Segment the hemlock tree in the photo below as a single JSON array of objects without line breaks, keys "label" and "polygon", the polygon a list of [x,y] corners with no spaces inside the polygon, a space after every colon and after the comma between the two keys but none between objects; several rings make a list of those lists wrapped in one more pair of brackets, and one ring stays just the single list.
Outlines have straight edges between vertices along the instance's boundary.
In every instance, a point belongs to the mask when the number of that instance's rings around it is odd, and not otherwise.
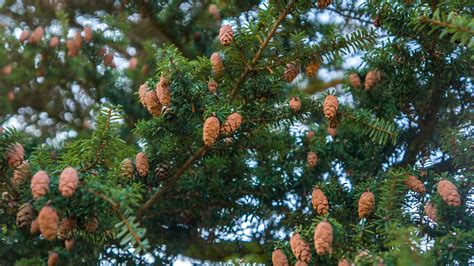
[{"label": "hemlock tree", "polygon": [[[348,18],[363,22],[373,18],[381,31],[366,30],[366,24],[340,25],[321,25],[309,16],[326,7],[329,1],[271,1],[268,5],[231,20],[218,31],[218,41],[195,59],[191,59],[177,44],[166,45],[156,53],[156,73],[137,90],[134,108],[139,109],[140,102],[151,115],[135,124],[136,147],[130,147],[119,138],[121,123],[126,114],[120,107],[108,104],[96,107],[93,136],[76,140],[57,150],[45,145],[22,147],[16,143],[28,143],[29,137],[8,128],[1,135],[3,206],[2,259],[5,264],[64,263],[96,263],[100,260],[141,263],[153,256],[156,263],[169,263],[178,253],[205,260],[221,261],[239,257],[251,262],[286,263],[335,265],[341,259],[359,264],[376,264],[453,263],[468,264],[472,242],[472,218],[468,212],[472,202],[471,178],[472,138],[469,126],[469,107],[471,81],[467,76],[470,69],[472,29],[467,8],[457,1],[438,4],[374,1],[358,6],[346,2],[327,7]],[[329,69],[340,68],[345,53],[365,51],[363,65],[348,73],[348,85],[343,90],[331,90],[311,96],[306,95],[291,83],[298,75],[303,79],[316,74],[320,65]],[[296,130],[294,125],[304,125],[310,129]]]}]

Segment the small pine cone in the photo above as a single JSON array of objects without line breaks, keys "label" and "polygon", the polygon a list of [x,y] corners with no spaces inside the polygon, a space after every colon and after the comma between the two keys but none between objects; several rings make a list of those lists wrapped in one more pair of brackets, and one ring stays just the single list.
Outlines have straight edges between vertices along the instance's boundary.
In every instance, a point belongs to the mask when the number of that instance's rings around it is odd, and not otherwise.
[{"label": "small pine cone", "polygon": [[59,182],[59,190],[62,196],[66,198],[68,198],[72,197],[75,192],[77,188],[79,179],[78,180],[78,175],[77,170],[71,167],[66,167],[62,172],[60,175]]},{"label": "small pine cone", "polygon": [[52,207],[48,206],[44,206],[41,210],[38,216],[38,219],[39,229],[44,238],[48,240],[54,240],[56,237],[59,224],[59,218],[57,213]]},{"label": "small pine cone", "polygon": [[290,246],[293,253],[297,260],[305,263],[309,263],[311,259],[311,253],[309,244],[304,241],[299,233],[295,233],[291,236],[290,241]]},{"label": "small pine cone", "polygon": [[229,46],[233,41],[233,38],[234,34],[231,26],[226,24],[224,25],[222,25],[219,31],[219,37],[221,44],[225,46]]},{"label": "small pine cone", "polygon": [[129,69],[134,70],[136,69],[138,63],[138,59],[135,57],[131,57],[128,62],[129,66]]},{"label": "small pine cone", "polygon": [[30,230],[30,234],[34,235],[38,233],[39,231],[39,224],[38,219],[35,219],[31,224]]},{"label": "small pine cone", "polygon": [[122,177],[128,179],[132,179],[133,177],[133,171],[134,171],[132,159],[126,158],[121,162],[120,175]]},{"label": "small pine cone", "polygon": [[220,20],[221,18],[221,16],[218,8],[217,5],[213,4],[211,4],[210,6],[209,4],[208,12],[213,16],[215,20]]},{"label": "small pine cone", "polygon": [[429,202],[428,201],[425,205],[424,209],[425,213],[433,222],[437,222],[437,211],[436,207],[433,203]]},{"label": "small pine cone", "polygon": [[75,45],[73,40],[71,39],[70,39],[66,41],[66,46],[68,51],[67,55],[70,57],[74,57],[77,56],[78,52],[78,50]]},{"label": "small pine cone", "polygon": [[167,164],[160,164],[156,167],[155,172],[155,178],[158,180],[163,181],[167,180],[167,179],[169,175],[169,168]]},{"label": "small pine cone", "polygon": [[170,89],[169,84],[165,79],[161,78],[159,83],[156,86],[156,94],[159,101],[162,106],[164,106],[169,107],[171,104],[171,93]]},{"label": "small pine cone", "polygon": [[91,27],[89,26],[85,27],[84,28],[84,38],[86,42],[90,42],[92,40],[93,36],[93,32]]},{"label": "small pine cone", "polygon": [[57,47],[59,45],[60,41],[58,37],[52,37],[49,43],[49,47],[52,48]]},{"label": "small pine cone", "polygon": [[110,67],[112,66],[114,58],[114,55],[111,53],[107,53],[109,54],[104,55],[103,62],[105,66]]},{"label": "small pine cone", "polygon": [[85,230],[89,233],[95,233],[98,227],[99,222],[97,218],[95,217],[93,217],[86,220],[84,226]]},{"label": "small pine cone", "polygon": [[308,263],[300,261],[296,261],[295,266],[308,266]]},{"label": "small pine cone", "polygon": [[312,204],[313,208],[318,215],[325,215],[329,212],[328,200],[326,196],[322,190],[318,188],[314,188],[312,194]]},{"label": "small pine cone", "polygon": [[64,243],[65,247],[65,248],[67,251],[71,251],[73,249],[75,242],[75,240],[73,239],[66,239]]},{"label": "small pine cone", "polygon": [[363,88],[362,87],[361,79],[357,73],[352,73],[350,74],[349,75],[349,79],[351,86],[357,89]]},{"label": "small pine cone", "polygon": [[440,195],[444,202],[446,202],[449,206],[453,206],[455,207],[460,206],[461,202],[461,198],[459,194],[455,185],[451,182],[447,180],[443,179],[438,182],[437,189],[438,194]]},{"label": "small pine cone", "polygon": [[139,95],[139,99],[141,103],[145,108],[146,106],[146,95],[149,90],[149,88],[147,84],[144,84],[140,85],[138,93]]},{"label": "small pine cone", "polygon": [[316,153],[312,151],[310,151],[309,153],[308,151],[307,157],[307,161],[308,167],[313,168],[317,165],[318,158]]},{"label": "small pine cone", "polygon": [[331,245],[333,240],[333,230],[331,224],[324,220],[319,223],[316,227],[314,233],[314,243],[316,251],[318,255],[323,255],[332,253],[332,249]]},{"label": "small pine cone", "polygon": [[44,171],[39,171],[32,177],[31,181],[31,185],[30,185],[33,198],[36,199],[47,194],[49,191],[49,187],[50,179],[46,172]]},{"label": "small pine cone", "polygon": [[148,158],[145,153],[141,152],[140,152],[136,154],[136,168],[138,173],[141,177],[145,177],[148,175],[149,169],[149,165]]},{"label": "small pine cone", "polygon": [[59,260],[59,255],[55,252],[53,252],[49,254],[48,261],[48,266],[56,266]]},{"label": "small pine cone", "polygon": [[223,72],[224,67],[222,58],[221,57],[218,53],[213,53],[211,56],[210,60],[212,65],[212,69],[214,73],[216,76],[220,76]]},{"label": "small pine cone", "polygon": [[60,224],[59,225],[57,233],[57,238],[61,240],[70,238],[72,231],[76,226],[77,224],[77,219],[74,217],[69,217],[67,218],[62,220]]},{"label": "small pine cone", "polygon": [[320,64],[315,62],[308,64],[305,71],[307,76],[312,77],[316,76],[318,70],[320,66]]},{"label": "small pine cone", "polygon": [[364,218],[368,217],[373,210],[375,206],[375,198],[373,193],[368,191],[363,193],[362,194],[358,202],[358,212],[359,218]]},{"label": "small pine cone", "polygon": [[306,137],[309,141],[310,140],[315,136],[315,132],[311,130],[306,133]]},{"label": "small pine cone", "polygon": [[328,126],[327,129],[327,131],[328,135],[332,136],[334,139],[337,135],[337,130],[334,128]]},{"label": "small pine cone", "polygon": [[39,26],[33,31],[28,40],[28,42],[32,44],[36,44],[36,43],[40,42],[44,34],[44,30],[43,27]]},{"label": "small pine cone", "polygon": [[300,67],[296,62],[292,61],[293,62],[288,63],[284,72],[284,77],[287,82],[292,82],[300,72]]},{"label": "small pine cone", "polygon": [[19,41],[21,42],[25,42],[28,38],[30,34],[29,31],[25,30],[20,34]]},{"label": "small pine cone", "polygon": [[337,114],[338,110],[338,101],[336,96],[332,95],[328,95],[325,99],[323,103],[323,110],[325,118],[329,120],[333,120],[336,119]]},{"label": "small pine cone", "polygon": [[324,9],[328,6],[330,5],[331,1],[332,0],[318,0],[317,3],[318,8],[320,9]]},{"label": "small pine cone", "polygon": [[404,179],[404,184],[411,190],[420,194],[422,194],[426,193],[426,189],[423,183],[417,177],[409,175],[405,181]]},{"label": "small pine cone", "polygon": [[82,48],[82,37],[80,32],[76,32],[73,39],[74,45],[74,46],[78,49]]},{"label": "small pine cone", "polygon": [[290,98],[290,101],[289,105],[291,110],[295,113],[297,113],[301,108],[301,104],[302,106],[300,98],[297,96]]},{"label": "small pine cone", "polygon": [[382,21],[380,17],[381,16],[376,16],[374,20],[373,21],[373,25],[376,27],[380,27],[382,25]]},{"label": "small pine cone", "polygon": [[376,86],[379,81],[380,83],[381,77],[381,72],[377,70],[370,70],[367,74],[365,78],[365,82],[364,87],[366,91],[370,91],[372,88]]},{"label": "small pine cone", "polygon": [[286,256],[280,249],[277,249],[272,252],[272,260],[273,266],[289,266],[288,260]]},{"label": "small pine cone", "polygon": [[23,161],[14,171],[12,180],[12,184],[15,186],[18,186],[22,184],[27,180],[30,175],[29,163],[27,161]]},{"label": "small pine cone", "polygon": [[208,88],[209,92],[213,93],[217,93],[216,92],[218,88],[218,83],[216,81],[212,80],[211,79],[208,83]]},{"label": "small pine cone", "polygon": [[[2,73],[6,76],[10,75],[12,73],[13,69],[12,65],[7,65],[2,68]],[[3,128],[0,128],[0,135],[3,131]]]},{"label": "small pine cone", "polygon": [[147,92],[145,95],[145,105],[150,113],[155,117],[161,116],[162,106],[160,103],[156,94],[156,92],[152,91],[147,91]]},{"label": "small pine cone", "polygon": [[10,167],[15,168],[17,167],[23,162],[25,153],[22,145],[18,143],[15,143],[10,146],[7,150],[6,154],[6,158],[7,162]]},{"label": "small pine cone", "polygon": [[344,258],[345,259],[343,259],[338,262],[338,266],[351,266],[351,265],[348,260]]},{"label": "small pine cone", "polygon": [[225,136],[229,136],[235,132],[240,126],[242,121],[242,118],[240,114],[236,112],[228,116],[226,120],[223,124],[219,132]]},{"label": "small pine cone", "polygon": [[219,136],[220,128],[220,123],[217,117],[213,116],[209,116],[206,120],[203,126],[203,140],[205,145],[208,146],[212,146],[215,142]]},{"label": "small pine cone", "polygon": [[31,225],[34,219],[35,213],[33,207],[30,203],[26,203],[21,205],[19,209],[16,217],[16,221],[17,227],[23,229],[30,228]]}]

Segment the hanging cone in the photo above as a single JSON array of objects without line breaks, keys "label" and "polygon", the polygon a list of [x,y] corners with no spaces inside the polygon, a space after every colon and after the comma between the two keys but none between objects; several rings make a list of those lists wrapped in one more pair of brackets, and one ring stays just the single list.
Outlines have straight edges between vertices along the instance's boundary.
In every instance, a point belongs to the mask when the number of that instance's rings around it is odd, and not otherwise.
[{"label": "hanging cone", "polygon": [[134,171],[132,159],[126,158],[121,162],[120,175],[122,177],[128,179],[132,179],[133,177],[133,171]]},{"label": "hanging cone", "polygon": [[433,222],[437,222],[437,211],[436,207],[433,203],[429,202],[428,201],[425,205],[424,209],[425,213]]},{"label": "hanging cone", "polygon": [[129,69],[134,70],[136,69],[138,63],[138,59],[135,57],[131,57],[128,62],[129,66]]},{"label": "hanging cone", "polygon": [[315,136],[315,132],[311,130],[306,133],[306,137],[309,141],[310,140]]},{"label": "hanging cone", "polygon": [[338,111],[338,101],[336,96],[332,95],[327,95],[323,103],[323,109],[324,115],[326,119],[331,120],[335,119]]},{"label": "hanging cone", "polygon": [[209,116],[206,120],[203,126],[203,140],[205,145],[208,146],[212,146],[215,142],[219,136],[220,128],[220,123],[217,117],[213,116]]},{"label": "hanging cone", "polygon": [[35,212],[32,205],[29,203],[23,203],[18,210],[18,212],[16,218],[16,224],[18,228],[23,229],[30,228],[31,224],[34,220]]},{"label": "hanging cone", "polygon": [[141,152],[138,152],[136,156],[136,166],[138,174],[142,177],[146,177],[148,174],[149,169],[149,165],[148,158],[145,153]]},{"label": "hanging cone", "polygon": [[210,80],[208,83],[208,88],[209,92],[213,93],[217,93],[216,92],[218,88],[218,83],[213,80]]},{"label": "hanging cone", "polygon": [[292,61],[286,65],[286,68],[284,72],[284,77],[287,82],[292,82],[300,72],[300,67],[296,62]]},{"label": "hanging cone", "polygon": [[114,57],[113,53],[106,53],[108,54],[104,55],[103,62],[104,65],[108,67],[112,67],[113,63]]},{"label": "hanging cone", "polygon": [[242,121],[242,118],[240,114],[236,112],[228,116],[226,120],[223,124],[219,132],[225,136],[229,136],[235,132],[240,126]]},{"label": "hanging cone", "polygon": [[53,252],[49,254],[48,261],[48,266],[56,266],[59,260],[59,255],[55,252]]},{"label": "hanging cone", "polygon": [[[13,66],[11,64],[4,66],[2,69],[2,73],[6,76],[10,75],[11,74],[13,70]],[[0,135],[3,131],[3,128],[0,127]]]},{"label": "hanging cone", "polygon": [[227,25],[222,25],[219,31],[219,37],[221,44],[225,46],[229,46],[233,41],[233,37],[234,35],[231,26],[226,24]]},{"label": "hanging cone", "polygon": [[445,179],[438,181],[437,190],[438,194],[440,195],[444,202],[446,202],[449,206],[453,206],[455,207],[460,206],[461,202],[461,198],[459,194],[455,185],[451,182]]},{"label": "hanging cone", "polygon": [[49,43],[49,47],[52,48],[57,47],[59,45],[60,41],[58,37],[52,37]]},{"label": "hanging cone", "polygon": [[82,37],[80,32],[76,32],[73,39],[74,45],[77,49],[81,49],[82,47]]},{"label": "hanging cone", "polygon": [[62,196],[66,198],[68,198],[72,197],[75,192],[77,188],[79,179],[78,180],[78,175],[77,170],[71,167],[66,167],[62,172],[60,175],[59,182],[59,190]]},{"label": "hanging cone", "polygon": [[156,94],[159,101],[162,106],[164,106],[169,107],[171,104],[171,93],[169,85],[169,83],[165,78],[161,77],[160,80],[160,81],[156,86]]},{"label": "hanging cone", "polygon": [[28,42],[32,44],[36,44],[36,43],[40,42],[44,34],[44,30],[43,27],[39,26],[33,31],[28,40]]},{"label": "hanging cone", "polygon": [[293,253],[297,260],[298,261],[300,261],[304,263],[309,263],[311,259],[311,255],[310,248],[309,244],[304,241],[299,233],[295,233],[291,236],[290,241],[290,246]]},{"label": "hanging cone", "polygon": [[212,69],[214,73],[217,76],[219,76],[224,73],[223,72],[224,67],[222,58],[221,57],[218,53],[214,53],[211,55],[210,62],[211,60]]},{"label": "hanging cone", "polygon": [[426,189],[423,183],[417,177],[409,175],[405,181],[404,179],[404,184],[411,190],[418,193],[423,194],[426,192]]},{"label": "hanging cone", "polygon": [[57,213],[52,207],[48,206],[44,206],[41,210],[38,216],[38,222],[40,231],[44,238],[48,240],[54,240],[56,237],[59,224],[59,218]]},{"label": "hanging cone", "polygon": [[316,227],[314,233],[314,243],[317,254],[320,255],[331,254],[332,252],[332,247],[331,247],[333,239],[333,230],[331,224],[324,220],[319,223]]},{"label": "hanging cone", "polygon": [[357,89],[363,88],[362,87],[361,79],[357,73],[352,73],[350,74],[349,75],[349,79],[351,86]]},{"label": "hanging cone", "polygon": [[66,239],[64,243],[65,244],[65,248],[67,251],[71,251],[73,249],[75,242],[75,240],[73,239]]},{"label": "hanging cone", "polygon": [[328,6],[330,5],[331,1],[332,0],[318,0],[317,3],[318,8],[320,9],[324,9]]},{"label": "hanging cone", "polygon": [[34,235],[38,233],[39,231],[39,224],[38,219],[36,219],[31,223],[30,230],[30,234]]},{"label": "hanging cone", "polygon": [[364,86],[366,91],[369,91],[379,83],[381,79],[381,72],[380,72],[377,70],[370,70],[367,74],[365,78],[365,82]]},{"label": "hanging cone", "polygon": [[318,70],[321,64],[314,62],[312,63],[311,63],[306,66],[306,71],[305,69],[306,74],[308,77],[312,77],[316,76]]},{"label": "hanging cone", "polygon": [[351,265],[348,261],[348,260],[344,258],[345,259],[343,259],[338,262],[338,266],[351,266]]},{"label": "hanging cone", "polygon": [[307,157],[307,161],[308,167],[313,168],[317,165],[318,158],[316,153],[312,151],[310,151],[309,153],[308,151]]},{"label": "hanging cone", "polygon": [[93,32],[91,27],[89,26],[85,27],[84,28],[84,38],[86,42],[90,42],[92,40],[93,36]]},{"label": "hanging cone", "polygon": [[329,135],[334,138],[337,136],[337,130],[334,128],[328,126],[327,129],[327,131],[328,135]]},{"label": "hanging cone", "polygon": [[273,266],[289,266],[288,260],[284,253],[279,249],[277,249],[272,252],[272,260]]},{"label": "hanging cone", "polygon": [[21,42],[22,42],[26,41],[28,38],[30,34],[29,31],[25,30],[24,29],[20,35],[19,40]]},{"label": "hanging cone", "polygon": [[162,181],[166,181],[168,179],[169,173],[169,167],[166,165],[168,164],[161,163],[163,164],[158,164],[155,170],[155,176],[156,180]]},{"label": "hanging cone", "polygon": [[18,186],[22,184],[27,180],[31,173],[30,174],[29,164],[27,161],[23,161],[14,171],[12,180],[12,184],[15,186]]},{"label": "hanging cone", "polygon": [[155,91],[147,91],[145,95],[145,105],[150,113],[151,114],[155,117],[157,117],[160,115],[161,115],[162,106],[159,101]]},{"label": "hanging cone", "polygon": [[77,56],[78,52],[78,50],[74,43],[75,42],[71,39],[70,39],[66,41],[66,46],[68,51],[67,53],[68,57],[72,57]]},{"label": "hanging cone", "polygon": [[41,170],[42,171],[38,171],[35,175],[34,174],[31,180],[31,185],[30,185],[32,193],[33,199],[36,199],[47,194],[49,191],[49,185],[50,181],[49,177],[46,172]]},{"label": "hanging cone", "polygon": [[325,215],[329,212],[328,200],[326,196],[322,190],[318,188],[314,188],[312,194],[312,204],[313,208],[318,215]]},{"label": "hanging cone", "polygon": [[221,16],[218,8],[217,5],[213,4],[211,4],[210,6],[209,4],[208,12],[213,16],[215,20],[220,20],[221,18]]},{"label": "hanging cone", "polygon": [[373,193],[368,191],[363,193],[362,194],[358,202],[358,212],[359,218],[364,218],[368,217],[373,210],[375,206],[375,198]]},{"label": "hanging cone", "polygon": [[145,108],[146,106],[146,95],[149,90],[149,88],[147,84],[144,84],[140,85],[138,93],[139,95],[139,99],[141,103]]},{"label": "hanging cone", "polygon": [[59,225],[57,233],[57,238],[61,240],[70,238],[71,236],[72,230],[76,227],[77,223],[77,219],[74,217],[69,217],[67,218],[62,220],[60,224]]},{"label": "hanging cone", "polygon": [[85,230],[89,233],[95,233],[98,227],[99,223],[98,219],[95,217],[90,218],[86,219],[84,226]]},{"label": "hanging cone", "polygon": [[291,110],[295,113],[299,112],[299,111],[301,108],[301,101],[299,97],[297,96],[290,98],[290,101],[289,105]]},{"label": "hanging cone", "polygon": [[23,162],[25,153],[24,154],[24,149],[22,145],[18,143],[17,143],[10,145],[6,152],[6,158],[7,162],[10,167],[15,168],[17,167]]}]

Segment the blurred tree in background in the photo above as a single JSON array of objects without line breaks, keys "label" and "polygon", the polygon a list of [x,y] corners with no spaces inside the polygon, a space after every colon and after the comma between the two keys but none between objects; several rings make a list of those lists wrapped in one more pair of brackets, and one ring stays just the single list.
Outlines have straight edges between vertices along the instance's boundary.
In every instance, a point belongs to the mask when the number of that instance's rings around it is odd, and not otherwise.
[{"label": "blurred tree in background", "polygon": [[427,265],[431,262],[467,264],[472,257],[472,133],[469,109],[472,98],[472,14],[464,1],[334,1],[84,1],[3,1],[0,8],[1,37],[0,60],[1,122],[18,128],[5,128],[0,136],[2,207],[0,243],[2,265],[56,264],[94,264],[100,261],[167,264],[181,254],[198,260],[223,261],[238,259],[248,262],[270,263],[274,247],[278,250],[273,256],[299,265],[310,264],[334,265],[343,258],[356,264]]}]

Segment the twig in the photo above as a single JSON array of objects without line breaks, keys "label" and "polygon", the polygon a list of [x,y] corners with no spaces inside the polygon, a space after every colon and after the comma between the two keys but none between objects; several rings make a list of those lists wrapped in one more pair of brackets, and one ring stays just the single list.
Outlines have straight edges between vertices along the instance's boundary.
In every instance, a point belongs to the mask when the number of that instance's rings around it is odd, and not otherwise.
[{"label": "twig", "polygon": [[[90,164],[81,168],[80,171],[81,172],[85,172],[91,169],[97,165],[99,162],[100,164],[101,158],[100,153],[105,147],[106,142],[104,142],[101,138],[101,141],[97,150],[96,149],[96,153],[95,160]],[[104,132],[105,132],[109,129],[110,125],[110,121],[112,112],[112,109],[109,109],[107,113],[106,123],[105,125]]]}]

